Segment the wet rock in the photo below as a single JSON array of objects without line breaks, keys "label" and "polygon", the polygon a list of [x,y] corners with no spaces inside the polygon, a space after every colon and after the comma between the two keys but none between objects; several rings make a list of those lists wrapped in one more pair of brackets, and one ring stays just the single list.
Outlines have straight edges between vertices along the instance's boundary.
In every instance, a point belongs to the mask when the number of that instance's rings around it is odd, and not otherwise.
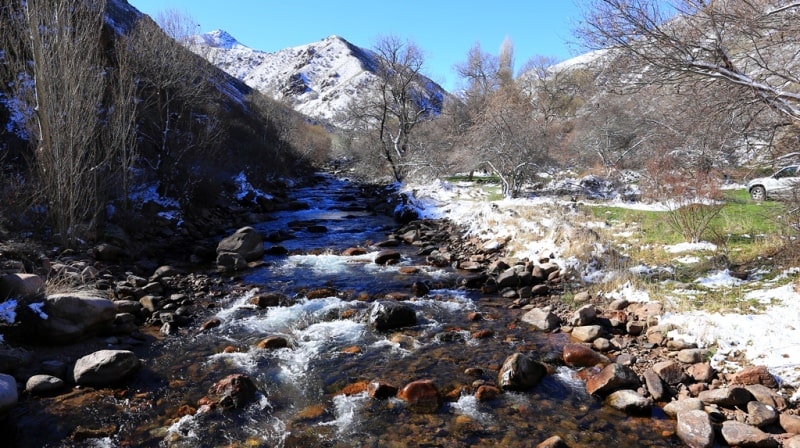
[{"label": "wet rock", "polygon": [[17,384],[15,379],[13,376],[5,374],[0,374],[0,417],[15,406],[18,401],[18,397]]},{"label": "wet rock", "polygon": [[479,386],[474,395],[477,400],[481,402],[491,401],[498,397],[501,393],[500,389],[494,386],[486,384]]},{"label": "wet rock", "polygon": [[730,446],[750,447],[763,448],[778,447],[778,443],[774,440],[768,434],[757,428],[744,423],[729,420],[722,423],[722,427],[720,433],[723,440]]},{"label": "wet rock", "polygon": [[378,252],[375,257],[374,262],[380,265],[384,265],[397,263],[401,258],[400,252],[393,250],[386,249]]},{"label": "wet rock", "polygon": [[747,423],[760,428],[771,425],[778,421],[778,412],[771,406],[760,403],[757,401],[752,401],[747,403]]},{"label": "wet rock", "polygon": [[702,362],[707,359],[710,355],[709,351],[705,349],[686,349],[678,351],[677,357],[678,361],[688,364],[693,364]]},{"label": "wet rock", "polygon": [[263,257],[264,253],[263,236],[251,227],[242,227],[229,236],[222,239],[217,246],[217,254],[229,253],[234,254],[239,254],[247,262],[259,260]]},{"label": "wet rock", "polygon": [[55,393],[63,389],[66,384],[62,379],[51,375],[38,374],[31,377],[27,380],[25,390],[32,395],[47,395]]},{"label": "wet rock", "polygon": [[230,252],[222,252],[217,255],[216,262],[218,268],[224,271],[235,271],[245,269],[249,264],[242,254]]},{"label": "wet rock", "polygon": [[215,328],[220,326],[222,322],[219,318],[211,318],[203,323],[200,327],[200,331],[206,331],[210,329]]},{"label": "wet rock", "polygon": [[409,409],[414,412],[421,413],[434,413],[440,406],[442,402],[442,398],[435,385],[431,380],[418,380],[410,383],[405,386],[398,392],[397,397],[407,402]]},{"label": "wet rock", "polygon": [[754,398],[744,387],[723,387],[716,389],[703,391],[697,396],[707,405],[716,405],[731,408],[738,406],[743,406]]},{"label": "wet rock", "polygon": [[667,390],[661,377],[653,369],[647,369],[643,374],[645,384],[650,395],[656,401],[664,401],[668,396]]},{"label": "wet rock", "polygon": [[649,413],[652,406],[652,400],[649,399],[642,396],[633,390],[627,389],[622,389],[614,392],[607,396],[605,400],[605,404],[613,408],[631,415],[641,415]]},{"label": "wet rock", "polygon": [[23,273],[11,273],[0,277],[0,302],[11,297],[24,297],[33,296],[44,290],[44,279],[38,275]]},{"label": "wet rock", "polygon": [[104,330],[110,330],[116,315],[116,305],[108,299],[86,295],[65,293],[48,296],[43,307],[43,312],[49,317],[38,323],[37,336],[44,342],[60,344],[64,344],[76,341]]},{"label": "wet rock", "polygon": [[369,396],[375,399],[387,399],[396,396],[398,392],[398,388],[378,380],[374,380],[368,384],[367,388],[367,392]]},{"label": "wet rock", "polygon": [[497,375],[497,383],[498,387],[505,390],[524,391],[536,386],[543,379],[547,373],[546,367],[541,363],[533,360],[527,356],[521,353],[516,353],[506,358]]},{"label": "wet rock", "polygon": [[702,400],[692,397],[670,402],[665,405],[663,409],[666,414],[671,417],[676,418],[681,412],[701,410],[705,409]]},{"label": "wet rock", "polygon": [[305,293],[306,298],[310,300],[320,299],[324,298],[333,297],[337,297],[337,292],[334,288],[326,287],[322,287],[320,288],[316,288],[309,290]]},{"label": "wet rock", "polygon": [[583,306],[574,312],[569,322],[573,327],[587,326],[593,324],[597,316],[597,311],[593,305],[589,304]]},{"label": "wet rock", "polygon": [[285,348],[289,346],[289,341],[285,337],[277,336],[271,336],[261,340],[257,343],[257,347],[261,349],[276,349]]},{"label": "wet rock", "polygon": [[412,284],[412,294],[416,297],[422,297],[426,295],[430,292],[430,287],[422,281],[417,281]]},{"label": "wet rock", "polygon": [[369,322],[372,327],[379,331],[386,331],[416,325],[417,319],[415,310],[409,306],[401,303],[383,301],[385,302],[376,302],[372,307],[369,318]]},{"label": "wet rock", "polygon": [[587,380],[586,387],[588,393],[594,395],[605,396],[617,390],[626,389],[634,389],[640,387],[640,382],[638,377],[634,371],[628,367],[616,363],[612,363],[605,367],[598,373],[592,376]]},{"label": "wet rock", "polygon": [[760,384],[772,389],[776,389],[778,386],[777,382],[773,376],[768,370],[766,366],[753,366],[745,368],[733,375],[730,381],[731,384],[744,385],[749,385]]},{"label": "wet rock", "polygon": [[565,441],[560,437],[556,435],[551,437],[540,443],[535,448],[569,448]]},{"label": "wet rock", "polygon": [[681,440],[690,448],[711,448],[714,444],[715,434],[708,415],[704,410],[691,410],[680,412],[677,416],[677,422],[676,433]]},{"label": "wet rock", "polygon": [[562,356],[565,364],[572,367],[591,367],[599,364],[604,365],[609,364],[610,360],[605,356],[595,351],[591,348],[583,344],[568,343],[564,345]]},{"label": "wet rock", "polygon": [[363,248],[357,247],[352,247],[345,249],[342,253],[343,256],[356,256],[365,255],[367,252],[367,250]]},{"label": "wet rock", "polygon": [[572,331],[571,336],[575,339],[582,342],[591,342],[602,335],[603,329],[600,325],[589,325],[587,326],[574,327]]},{"label": "wet rock", "polygon": [[101,387],[117,384],[126,379],[135,371],[140,367],[141,362],[133,352],[125,350],[101,350],[78,359],[73,370],[73,377],[76,384],[83,385]]},{"label": "wet rock", "polygon": [[260,308],[264,308],[277,306],[281,306],[286,304],[290,301],[286,295],[279,293],[265,293],[256,295],[250,299],[250,303]]},{"label": "wet rock", "polygon": [[531,325],[536,329],[542,331],[552,331],[556,329],[560,326],[561,322],[560,318],[549,309],[535,308],[525,313],[521,318],[522,321]]},{"label": "wet rock", "polygon": [[203,404],[217,405],[226,409],[233,409],[240,408],[251,401],[255,398],[257,389],[254,383],[248,376],[241,374],[231,374],[211,386],[206,397],[204,397]]}]

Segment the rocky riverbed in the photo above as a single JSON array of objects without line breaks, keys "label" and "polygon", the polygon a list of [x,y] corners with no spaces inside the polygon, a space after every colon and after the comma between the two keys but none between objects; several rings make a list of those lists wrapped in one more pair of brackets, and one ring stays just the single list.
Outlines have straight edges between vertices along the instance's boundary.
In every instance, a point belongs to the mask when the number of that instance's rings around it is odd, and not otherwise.
[{"label": "rocky riverbed", "polygon": [[[102,243],[83,251],[50,254],[8,246],[3,250],[0,319],[4,342],[0,347],[0,427],[14,446],[217,446],[218,439],[204,439],[267,412],[275,420],[284,408],[291,417],[270,424],[282,428],[271,438],[238,432],[222,438],[228,446],[366,446],[384,442],[400,446],[584,446],[614,442],[621,446],[800,446],[800,418],[797,407],[765,368],[754,365],[732,375],[715,372],[706,350],[666,337],[671,329],[658,323],[663,309],[657,304],[607,300],[584,292],[547,254],[523,261],[504,256],[505,240],[485,241],[464,237],[461,226],[446,220],[412,220],[384,190],[362,188],[337,199],[352,205],[347,213],[398,214],[405,222],[383,232],[380,240],[356,241],[346,247],[298,249],[287,242],[298,233],[332,233],[330,222],[293,220],[280,231],[263,231],[256,225],[214,235],[213,228],[230,228],[230,223],[270,222],[276,212],[305,209],[312,205],[288,196],[234,209],[205,212],[207,225],[162,226],[156,233],[134,237],[133,242]],[[371,341],[344,338],[320,372],[343,370],[348,374],[321,379],[325,391],[304,396],[302,406],[250,370],[229,372],[240,354],[270,353],[255,359],[261,371],[270,369],[273,354],[296,352],[311,333],[254,334],[246,341],[230,332],[249,317],[298,307],[325,311],[313,331],[324,332],[331,321],[373,334]],[[291,282],[282,291],[262,287],[255,272],[285,256],[327,252],[376,269],[396,268],[392,289],[343,287],[335,277],[312,286]],[[342,433],[340,422],[357,407],[375,417],[372,427]],[[147,238],[152,242],[137,253],[148,256],[133,263],[126,251]],[[469,306],[454,308],[450,291],[464,291]],[[388,359],[378,346],[404,352]],[[188,362],[188,358],[211,356],[219,361]],[[438,311],[437,300],[449,308]]]}]

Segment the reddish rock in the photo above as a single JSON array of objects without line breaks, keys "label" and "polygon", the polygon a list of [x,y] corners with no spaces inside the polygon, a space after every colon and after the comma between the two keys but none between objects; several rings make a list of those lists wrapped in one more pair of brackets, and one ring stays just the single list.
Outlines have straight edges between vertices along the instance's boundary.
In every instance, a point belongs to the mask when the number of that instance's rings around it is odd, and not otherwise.
[{"label": "reddish rock", "polygon": [[307,291],[305,295],[309,300],[319,299],[331,297],[337,297],[337,291],[333,288],[323,287],[321,288],[317,288]]},{"label": "reddish rock", "polygon": [[367,250],[363,248],[353,247],[346,249],[342,252],[343,257],[344,256],[356,256],[365,255],[367,252]]},{"label": "reddish rock", "polygon": [[287,339],[283,337],[279,336],[271,336],[261,340],[257,343],[257,347],[261,349],[276,349],[288,347],[289,344]]},{"label": "reddish rock", "polygon": [[393,397],[398,394],[398,388],[378,380],[374,380],[368,384],[367,389],[368,395],[375,399],[385,399]]},{"label": "reddish rock", "polygon": [[481,339],[490,338],[494,336],[494,332],[492,330],[486,329],[482,329],[484,330],[479,330],[472,333],[471,336],[474,339]]},{"label": "reddish rock", "polygon": [[420,271],[419,267],[415,266],[403,266],[398,269],[398,272],[402,274],[409,275],[416,274]]},{"label": "reddish rock", "polygon": [[362,353],[362,349],[360,347],[356,346],[352,346],[344,348],[341,351],[342,353],[347,354],[354,355]]},{"label": "reddish rock", "polygon": [[205,322],[200,326],[200,330],[203,331],[210,330],[208,329],[219,327],[221,324],[221,320],[217,318],[212,318]]},{"label": "reddish rock", "polygon": [[470,321],[478,321],[483,320],[483,316],[481,313],[477,312],[470,312],[467,316],[467,320]]},{"label": "reddish rock", "polygon": [[359,394],[368,390],[368,383],[364,381],[360,381],[358,382],[349,384],[342,388],[336,395],[344,395],[348,396],[355,395]]},{"label": "reddish rock", "polygon": [[409,409],[418,413],[433,413],[439,408],[442,402],[442,398],[432,380],[417,380],[408,384],[398,392],[397,396],[408,403]]},{"label": "reddish rock", "polygon": [[561,437],[557,436],[553,436],[535,446],[538,448],[569,448],[569,444],[568,446]]},{"label": "reddish rock", "polygon": [[282,294],[278,293],[266,293],[264,294],[259,294],[255,296],[250,299],[250,303],[260,308],[264,308],[269,307],[278,306],[288,303],[288,297]]},{"label": "reddish rock", "polygon": [[621,389],[636,389],[641,385],[638,377],[634,371],[628,367],[614,363],[607,366],[598,373],[587,380],[586,387],[588,394],[604,396]]},{"label": "reddish rock", "polygon": [[773,389],[778,387],[776,380],[768,370],[766,366],[750,366],[752,367],[747,367],[735,374],[731,379],[731,384],[748,385],[760,384]]},{"label": "reddish rock", "polygon": [[684,371],[681,364],[668,360],[655,363],[652,368],[663,380],[667,384],[674,386],[687,381],[688,377]]},{"label": "reddish rock", "polygon": [[704,383],[708,383],[712,381],[716,373],[714,368],[707,362],[702,363],[694,364],[687,368],[687,372],[694,381]]},{"label": "reddish rock", "polygon": [[430,292],[430,288],[423,282],[417,281],[412,284],[412,294],[417,297],[421,297],[424,296]]},{"label": "reddish rock", "polygon": [[474,395],[477,400],[483,402],[494,400],[496,398],[500,395],[501,391],[500,389],[494,386],[490,385],[480,385]]},{"label": "reddish rock", "polygon": [[247,376],[242,374],[231,374],[213,385],[209,389],[207,397],[204,398],[199,405],[218,405],[221,407],[229,409],[241,407],[254,399],[257,390],[255,385],[251,379]]},{"label": "reddish rock", "polygon": [[569,343],[563,347],[563,360],[568,366],[575,367],[591,367],[599,364],[604,365],[609,364],[610,360],[605,356],[595,351],[591,348],[583,344]]}]

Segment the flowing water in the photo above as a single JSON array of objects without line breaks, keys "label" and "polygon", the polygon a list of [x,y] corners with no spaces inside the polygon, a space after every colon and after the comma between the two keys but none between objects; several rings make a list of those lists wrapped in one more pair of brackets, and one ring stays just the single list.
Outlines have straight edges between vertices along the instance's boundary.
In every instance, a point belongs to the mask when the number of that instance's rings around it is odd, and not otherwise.
[{"label": "flowing water", "polygon": [[[460,273],[426,266],[416,247],[407,245],[396,248],[403,254],[399,265],[381,266],[374,263],[375,247],[362,256],[339,256],[345,248],[381,241],[396,224],[360,205],[358,186],[324,176],[316,187],[299,189],[296,198],[309,204],[309,209],[275,214],[275,219],[256,226],[265,234],[293,236],[278,243],[290,253],[265,256],[265,264],[243,275],[248,292],[221,300],[216,313],[223,325],[188,337],[166,337],[132,385],[133,394],[122,398],[111,395],[86,405],[82,418],[118,421],[115,436],[84,441],[85,446],[233,447],[316,446],[343,447],[428,446],[433,447],[492,446],[531,447],[553,435],[559,435],[571,446],[678,446],[673,423],[657,417],[633,418],[603,407],[597,400],[587,395],[575,372],[560,366],[539,385],[526,393],[510,392],[488,402],[478,402],[468,390],[475,380],[493,381],[498,367],[508,355],[520,350],[536,358],[557,359],[567,336],[536,333],[519,322],[520,310],[509,310],[504,300],[456,288]],[[414,308],[420,321],[412,328],[386,333],[373,330],[366,319],[372,299],[396,291],[408,292],[414,281],[424,281],[432,286],[430,294],[404,302]],[[400,399],[373,400],[356,385],[376,379],[398,387],[417,379],[430,379],[450,398],[433,414],[413,413]],[[193,414],[181,411],[181,406],[194,406],[214,382],[232,373],[243,373],[252,378],[259,390],[255,401],[238,410],[218,410]],[[254,293],[279,292],[294,299],[285,306],[258,309],[248,303]],[[268,336],[283,336],[290,347],[270,350],[256,348],[256,342]],[[336,294],[312,300],[305,299],[304,291],[323,287],[332,288]],[[493,337],[476,339],[470,335],[477,330],[492,330]],[[401,266],[418,266],[418,273],[401,274]],[[468,316],[479,311],[485,318],[475,321]],[[468,368],[480,368],[478,376],[466,374]],[[103,412],[117,412],[117,417],[100,417]]]}]

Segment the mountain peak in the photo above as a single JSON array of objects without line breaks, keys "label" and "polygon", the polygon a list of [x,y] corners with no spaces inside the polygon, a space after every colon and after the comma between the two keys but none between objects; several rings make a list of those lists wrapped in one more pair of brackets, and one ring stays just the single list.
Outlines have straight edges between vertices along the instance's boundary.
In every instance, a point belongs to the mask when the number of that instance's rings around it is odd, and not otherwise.
[{"label": "mountain peak", "polygon": [[199,36],[203,43],[208,46],[225,49],[231,49],[239,47],[245,47],[244,45],[237,41],[234,37],[224,30],[217,29]]}]

